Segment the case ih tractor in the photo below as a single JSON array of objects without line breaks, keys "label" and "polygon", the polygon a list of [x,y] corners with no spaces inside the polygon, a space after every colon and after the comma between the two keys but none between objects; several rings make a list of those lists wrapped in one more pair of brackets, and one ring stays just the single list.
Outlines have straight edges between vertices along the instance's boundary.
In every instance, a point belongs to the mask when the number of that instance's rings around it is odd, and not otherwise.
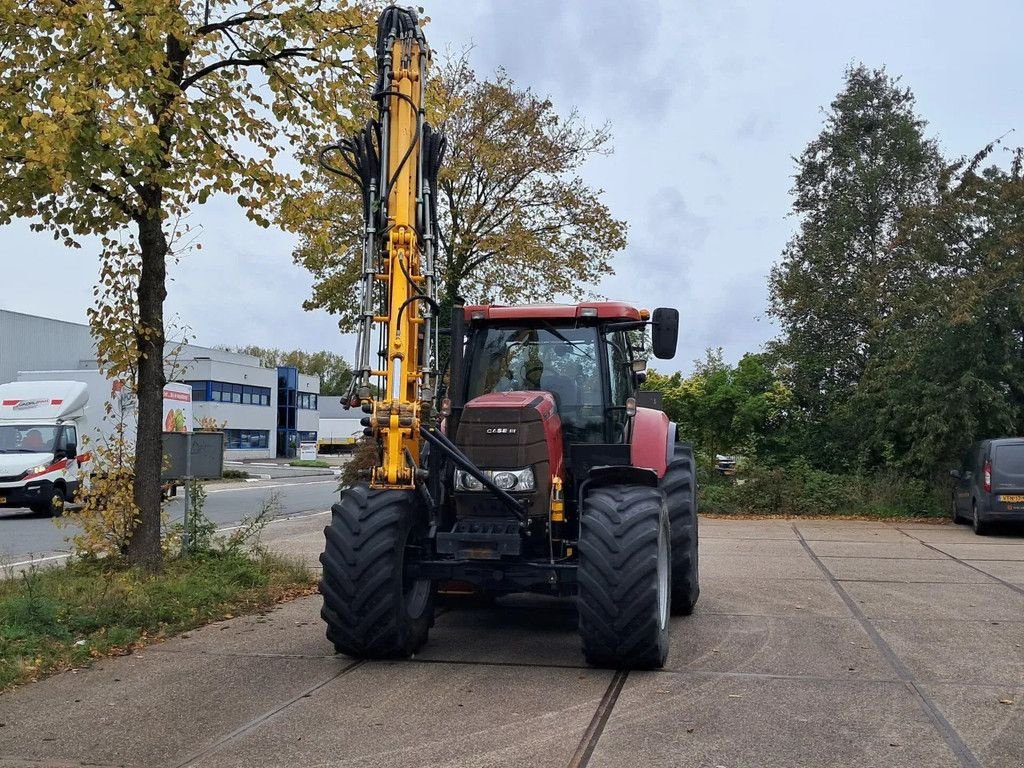
[{"label": "case ih tractor", "polygon": [[666,661],[669,614],[690,614],[699,596],[696,500],[693,453],[663,412],[637,405],[647,327],[655,357],[670,358],[675,352],[679,314],[673,309],[644,310],[617,302],[588,302],[576,305],[455,306],[447,333],[450,349],[445,396],[437,398],[444,376],[436,364],[439,308],[435,298],[435,185],[445,140],[425,122],[422,105],[429,51],[413,11],[389,6],[378,21],[378,116],[360,134],[323,150],[323,166],[356,181],[362,190],[365,216],[361,323],[351,404],[362,409],[366,435],[376,448],[376,464],[363,482],[344,490],[327,527],[320,588],[328,637],[338,652],[365,658],[403,657],[415,653],[428,639],[438,587],[456,583],[493,595],[524,592],[576,597],[584,656],[591,665],[656,669]]}]

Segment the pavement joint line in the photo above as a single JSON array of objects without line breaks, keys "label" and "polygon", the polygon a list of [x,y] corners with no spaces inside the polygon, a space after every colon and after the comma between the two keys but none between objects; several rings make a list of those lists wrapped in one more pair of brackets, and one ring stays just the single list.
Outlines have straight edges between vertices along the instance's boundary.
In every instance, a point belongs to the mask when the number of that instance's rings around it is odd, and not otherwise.
[{"label": "pavement joint line", "polygon": [[793,528],[808,554],[823,572],[834,589],[860,624],[873,643],[931,720],[933,725],[943,738],[962,768],[982,768],[982,764],[928,694],[918,684],[910,670],[888,644],[851,596],[823,562],[812,550],[794,523]]},{"label": "pavement joint line", "polygon": [[586,768],[591,758],[629,674],[628,670],[616,670],[591,720],[569,762],[568,768]]},{"label": "pavement joint line", "polygon": [[914,538],[927,548],[940,553],[962,565],[978,572],[1019,594],[1024,595],[1024,588],[1020,587],[1015,584],[988,573],[973,565],[955,556],[945,552],[915,537]]},{"label": "pavement joint line", "polygon": [[223,736],[204,748],[193,753],[184,760],[173,764],[173,768],[185,768],[210,755],[215,753],[228,743],[235,740],[263,724],[297,702],[311,695],[320,689],[364,664],[365,660],[355,660],[285,702],[229,733]]}]

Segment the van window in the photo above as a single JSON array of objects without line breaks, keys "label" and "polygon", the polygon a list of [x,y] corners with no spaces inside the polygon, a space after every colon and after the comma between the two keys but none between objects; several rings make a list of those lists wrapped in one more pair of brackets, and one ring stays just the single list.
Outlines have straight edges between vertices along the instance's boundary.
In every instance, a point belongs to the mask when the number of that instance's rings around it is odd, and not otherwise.
[{"label": "van window", "polygon": [[993,473],[996,478],[1007,480],[1024,480],[1024,443],[1017,444],[999,445],[995,447],[993,459]]}]

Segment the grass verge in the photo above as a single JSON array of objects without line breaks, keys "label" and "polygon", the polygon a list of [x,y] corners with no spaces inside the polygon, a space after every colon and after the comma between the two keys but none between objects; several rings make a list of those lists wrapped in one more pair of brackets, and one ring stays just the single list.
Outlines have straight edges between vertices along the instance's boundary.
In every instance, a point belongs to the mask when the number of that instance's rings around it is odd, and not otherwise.
[{"label": "grass verge", "polygon": [[100,561],[78,561],[63,567],[30,570],[0,581],[0,692],[64,669],[85,665],[94,659],[126,653],[137,647],[213,621],[253,611],[312,591],[314,582],[304,565],[270,554],[248,555],[242,552],[226,551],[167,561],[162,571],[153,576]]},{"label": "grass verge", "polygon": [[320,460],[293,460],[289,462],[289,466],[296,467],[330,468],[332,465],[326,461]]}]

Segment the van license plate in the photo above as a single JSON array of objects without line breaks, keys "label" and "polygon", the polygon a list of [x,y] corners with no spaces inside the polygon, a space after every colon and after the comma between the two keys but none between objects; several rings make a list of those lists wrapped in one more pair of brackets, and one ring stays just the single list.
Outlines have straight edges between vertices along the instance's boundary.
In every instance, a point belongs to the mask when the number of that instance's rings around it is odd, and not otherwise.
[{"label": "van license plate", "polygon": [[1024,495],[1000,495],[998,500],[1004,503],[1024,503]]}]

